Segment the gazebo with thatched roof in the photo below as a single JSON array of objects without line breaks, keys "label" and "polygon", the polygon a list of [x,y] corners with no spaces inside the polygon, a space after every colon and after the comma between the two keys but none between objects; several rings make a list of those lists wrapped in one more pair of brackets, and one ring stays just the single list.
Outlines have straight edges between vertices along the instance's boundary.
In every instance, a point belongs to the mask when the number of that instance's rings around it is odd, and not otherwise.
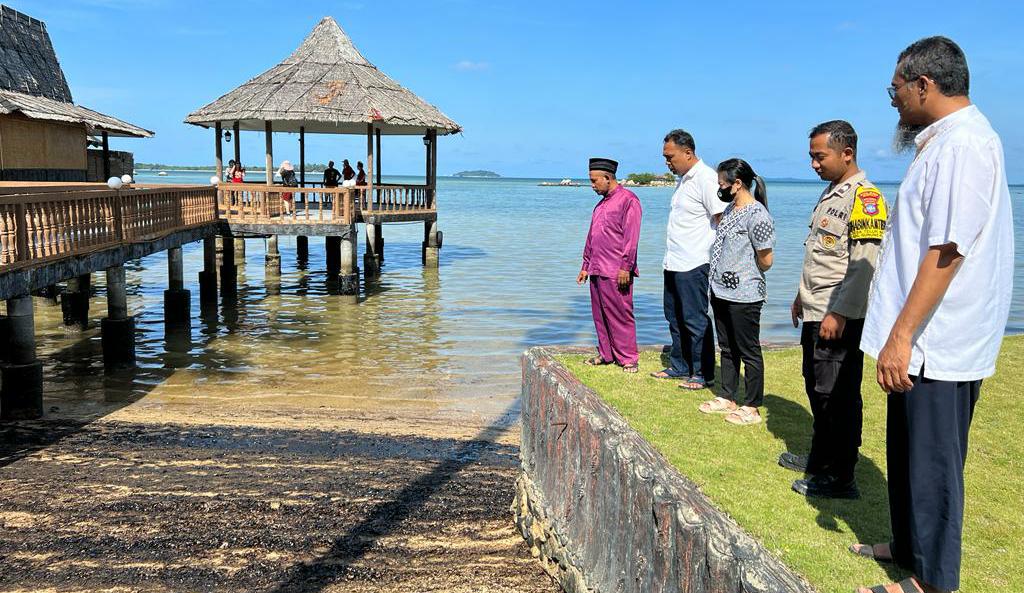
[{"label": "gazebo with thatched roof", "polygon": [[187,116],[186,123],[216,130],[216,160],[218,176],[223,177],[221,140],[223,127],[230,126],[235,134],[235,160],[240,163],[239,131],[263,131],[266,136],[266,185],[272,185],[274,168],[272,132],[298,132],[300,145],[299,183],[306,187],[304,145],[306,132],[330,134],[365,134],[367,139],[367,184],[358,188],[360,195],[369,197],[360,203],[359,221],[367,222],[367,252],[374,254],[379,262],[380,222],[411,219],[409,209],[405,209],[401,218],[388,216],[386,212],[370,212],[381,206],[380,135],[422,135],[426,150],[426,184],[419,187],[427,198],[422,219],[426,222],[425,249],[432,242],[437,243],[435,199],[436,185],[436,136],[460,132],[462,128],[438,109],[388,77],[364,57],[333,18],[325,16],[298,48],[282,62]]}]

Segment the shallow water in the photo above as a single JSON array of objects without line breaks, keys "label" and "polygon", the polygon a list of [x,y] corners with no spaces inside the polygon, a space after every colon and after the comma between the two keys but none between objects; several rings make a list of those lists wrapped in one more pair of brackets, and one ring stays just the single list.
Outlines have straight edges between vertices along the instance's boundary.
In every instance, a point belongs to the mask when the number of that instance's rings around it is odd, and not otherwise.
[{"label": "shallow water", "polygon": [[[203,410],[235,409],[274,410],[286,405],[330,410],[410,412],[423,415],[470,412],[484,418],[513,417],[520,383],[518,355],[531,344],[589,344],[594,341],[587,289],[574,284],[591,210],[597,198],[589,188],[537,187],[538,180],[439,179],[439,225],[444,234],[440,270],[425,270],[420,263],[421,223],[385,225],[385,264],[380,280],[365,281],[359,302],[331,293],[326,281],[323,238],[311,237],[308,270],[296,267],[294,237],[281,237],[282,271],[279,285],[266,283],[263,239],[249,239],[239,278],[238,307],[222,310],[216,321],[199,319],[197,274],[203,264],[201,243],[185,247],[185,286],[192,291],[194,320],[187,335],[164,335],[162,296],[167,283],[166,256],[160,252],[128,267],[129,306],[137,318],[139,371],[125,381],[103,378],[98,324],[105,311],[102,274],[93,275],[98,294],[91,304],[92,328],[83,334],[68,333],[62,327],[59,307],[39,305],[36,318],[41,358],[46,363],[47,396],[83,403],[144,400],[150,406],[198,405]],[[808,215],[822,184],[776,182],[769,185],[770,205],[779,231],[775,267],[768,273],[769,299],[763,313],[762,340],[795,343],[799,333],[790,325],[788,308],[798,280]],[[661,261],[671,188],[638,188],[644,214],[635,297],[639,342],[650,344],[667,341],[661,294]],[[1024,329],[1024,262],[1018,257],[1013,308],[1007,330],[1016,333]],[[139,181],[202,184],[210,173],[172,172],[166,177],[140,172]],[[1015,222],[1024,216],[1024,188],[1014,187]],[[886,196],[895,197],[895,186],[881,186]]]}]

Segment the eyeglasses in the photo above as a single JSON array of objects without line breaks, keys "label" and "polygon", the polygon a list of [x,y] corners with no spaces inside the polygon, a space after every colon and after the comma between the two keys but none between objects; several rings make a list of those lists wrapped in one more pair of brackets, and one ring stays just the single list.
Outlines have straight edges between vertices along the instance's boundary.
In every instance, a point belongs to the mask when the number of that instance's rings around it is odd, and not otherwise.
[{"label": "eyeglasses", "polygon": [[891,85],[886,89],[890,98],[890,100],[894,100],[896,95],[900,89],[910,83],[915,82],[916,79],[912,80],[909,80],[899,85]]}]

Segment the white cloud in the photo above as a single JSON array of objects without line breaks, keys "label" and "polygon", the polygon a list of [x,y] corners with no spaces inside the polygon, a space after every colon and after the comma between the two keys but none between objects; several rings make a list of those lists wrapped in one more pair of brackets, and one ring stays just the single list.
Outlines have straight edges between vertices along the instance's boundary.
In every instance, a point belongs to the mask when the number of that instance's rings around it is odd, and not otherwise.
[{"label": "white cloud", "polygon": [[462,60],[453,66],[456,70],[463,71],[481,71],[490,69],[490,64],[486,62],[476,62],[468,60]]}]

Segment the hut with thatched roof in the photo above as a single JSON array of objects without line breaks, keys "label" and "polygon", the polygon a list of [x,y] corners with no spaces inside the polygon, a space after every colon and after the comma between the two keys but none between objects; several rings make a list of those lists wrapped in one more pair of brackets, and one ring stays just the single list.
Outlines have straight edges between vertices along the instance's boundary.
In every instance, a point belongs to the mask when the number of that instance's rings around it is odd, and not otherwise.
[{"label": "hut with thatched roof", "polygon": [[[436,141],[438,136],[461,132],[461,127],[438,109],[388,77],[364,57],[333,18],[325,16],[295,51],[283,61],[187,116],[185,123],[215,129],[215,146],[218,175],[222,175],[222,132],[226,128],[234,129],[235,162],[241,162],[238,134],[242,131],[263,131],[266,139],[266,187],[274,183],[273,132],[299,133],[299,185],[306,188],[304,142],[306,133],[365,135],[367,140],[367,173],[365,185],[358,186],[357,214],[353,221],[367,224],[367,256],[365,260],[368,274],[382,259],[381,222],[423,220],[425,224],[424,259],[435,262],[440,239],[436,223]],[[381,184],[380,148],[382,135],[422,135],[426,151],[425,184],[421,186]],[[421,191],[425,198],[421,203],[407,198]],[[310,230],[305,226],[292,226],[300,236]],[[404,196],[397,205],[389,200],[396,196]],[[278,224],[273,232],[289,232]],[[226,215],[230,220],[233,210],[228,207]]]},{"label": "hut with thatched roof", "polygon": [[[99,180],[119,171],[111,171],[111,158],[108,141],[109,136],[136,137],[152,137],[152,132],[121,120],[75,104],[44,23],[4,5],[0,5],[0,181],[76,181]],[[103,146],[103,151],[87,151],[89,141]],[[91,167],[94,172],[90,179],[90,152],[94,153],[91,158],[99,163]],[[125,161],[123,157],[113,161],[119,163]]]}]

